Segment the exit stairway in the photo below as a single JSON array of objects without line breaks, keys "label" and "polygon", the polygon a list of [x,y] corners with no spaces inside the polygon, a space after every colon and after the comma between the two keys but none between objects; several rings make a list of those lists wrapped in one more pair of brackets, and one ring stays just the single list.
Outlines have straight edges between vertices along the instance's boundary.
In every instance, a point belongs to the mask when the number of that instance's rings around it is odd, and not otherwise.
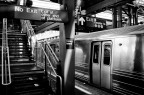
[{"label": "exit stairway", "polygon": [[[10,63],[11,73],[12,83],[9,85],[0,85],[0,93],[4,93],[0,95],[49,95],[47,94],[51,95],[52,93],[51,87],[49,87],[49,83],[45,74],[45,71],[42,69],[36,66],[32,56],[30,47],[28,43],[28,39],[26,34],[25,33],[15,32],[8,32],[8,41],[9,51]],[[0,55],[2,52],[2,33],[0,33]],[[0,56],[0,83],[2,80],[1,81],[2,74],[1,69],[2,67],[1,62],[2,64],[1,54]]]}]

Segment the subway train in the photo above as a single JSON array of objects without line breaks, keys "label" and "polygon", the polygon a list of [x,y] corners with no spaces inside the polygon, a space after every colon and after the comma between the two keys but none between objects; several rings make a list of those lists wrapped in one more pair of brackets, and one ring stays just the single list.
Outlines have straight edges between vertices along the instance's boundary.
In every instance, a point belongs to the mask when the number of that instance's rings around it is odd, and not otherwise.
[{"label": "subway train", "polygon": [[[120,28],[112,29],[101,31],[80,35],[76,35],[75,38],[75,78],[81,81],[89,84],[96,87],[107,90],[117,95],[117,94],[124,95],[144,95],[144,25],[135,25],[137,26],[132,26]],[[59,44],[58,40],[56,41],[52,41],[50,42],[51,46],[57,55],[58,53],[59,55]]]}]

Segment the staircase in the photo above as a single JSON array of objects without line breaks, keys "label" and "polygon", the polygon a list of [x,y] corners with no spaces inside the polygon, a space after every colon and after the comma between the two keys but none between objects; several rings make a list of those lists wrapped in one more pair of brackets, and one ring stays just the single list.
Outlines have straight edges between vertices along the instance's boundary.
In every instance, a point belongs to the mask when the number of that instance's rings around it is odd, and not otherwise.
[{"label": "staircase", "polygon": [[[45,71],[42,69],[36,66],[31,54],[31,50],[28,43],[27,36],[25,33],[15,32],[8,32],[8,41],[9,51],[11,74],[12,83],[9,85],[0,85],[0,93],[5,93],[1,95],[52,95],[52,92],[50,87],[46,76],[45,75]],[[2,61],[1,57],[2,55],[0,55],[0,81],[1,83],[1,76],[2,78],[1,70],[2,66],[1,63]],[[2,44],[2,33],[0,33],[0,54],[1,54],[2,50],[1,48]]]}]

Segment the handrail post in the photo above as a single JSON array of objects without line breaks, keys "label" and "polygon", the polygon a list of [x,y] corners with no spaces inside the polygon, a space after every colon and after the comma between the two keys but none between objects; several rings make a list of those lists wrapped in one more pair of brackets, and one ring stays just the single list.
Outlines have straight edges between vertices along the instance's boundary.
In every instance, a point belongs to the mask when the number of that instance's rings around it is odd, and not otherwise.
[{"label": "handrail post", "polygon": [[[46,59],[46,55],[44,59],[45,59],[45,73],[47,77],[48,73],[47,75],[47,70]],[[46,52],[46,44],[44,44],[45,50]]]},{"label": "handrail post", "polygon": [[[59,78],[61,77],[57,77],[57,84],[56,84],[58,88],[57,91],[56,95],[62,95],[62,79]],[[56,66],[57,70],[56,68],[57,71],[56,71],[58,75],[60,75],[61,69],[60,64],[57,64],[57,68]]]},{"label": "handrail post", "polygon": [[[47,55],[46,52],[45,52],[43,47],[42,46],[41,44],[42,51],[43,50],[46,57],[51,68],[51,70],[47,73],[51,73],[49,74],[51,75],[52,70],[56,76],[57,80],[56,78],[57,82],[57,84],[56,84],[58,88],[57,87],[57,92],[56,93],[61,93],[61,95],[62,95],[62,80],[61,75],[60,77],[57,73],[57,71],[55,71],[55,70]],[[59,81],[61,81],[59,83],[61,84],[58,84],[58,80]],[[59,76],[59,80],[58,79]],[[58,94],[58,95],[59,95],[60,94]]]},{"label": "handrail post", "polygon": [[58,58],[55,54],[53,50],[47,41],[46,39],[45,41],[48,48],[49,52],[52,52],[49,54],[53,54],[54,58],[55,58],[57,63],[56,66],[56,71],[57,75],[56,80],[57,80],[56,84],[57,88],[56,91],[56,95],[62,95],[62,80],[61,76],[59,76],[61,72],[61,65],[59,64],[61,64],[59,59]]},{"label": "handrail post", "polygon": [[2,78],[1,76],[2,80],[2,85],[7,85],[11,84],[11,73],[10,66],[9,51],[8,43],[7,30],[7,18],[3,18],[3,28],[2,32],[3,30],[2,37],[2,64],[1,62],[2,66],[1,65],[2,69],[1,68],[2,72]]},{"label": "handrail post", "polygon": [[37,43],[36,41],[36,49],[35,53],[36,51],[35,56],[36,60],[35,58],[36,62],[36,66],[37,64],[37,48],[38,50],[37,46],[38,48]]}]

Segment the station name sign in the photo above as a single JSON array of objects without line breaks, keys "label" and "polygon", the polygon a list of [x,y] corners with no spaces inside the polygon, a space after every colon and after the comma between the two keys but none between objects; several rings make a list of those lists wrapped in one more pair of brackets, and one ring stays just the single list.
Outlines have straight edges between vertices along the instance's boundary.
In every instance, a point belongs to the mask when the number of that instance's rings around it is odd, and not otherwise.
[{"label": "station name sign", "polygon": [[67,22],[68,20],[68,16],[66,11],[58,10],[49,9],[41,8],[32,7],[16,6],[3,6],[1,7],[0,8],[0,13],[4,12],[2,13],[7,14],[3,16],[10,17],[12,17],[17,19],[21,19],[36,20],[46,21],[61,22]]}]

